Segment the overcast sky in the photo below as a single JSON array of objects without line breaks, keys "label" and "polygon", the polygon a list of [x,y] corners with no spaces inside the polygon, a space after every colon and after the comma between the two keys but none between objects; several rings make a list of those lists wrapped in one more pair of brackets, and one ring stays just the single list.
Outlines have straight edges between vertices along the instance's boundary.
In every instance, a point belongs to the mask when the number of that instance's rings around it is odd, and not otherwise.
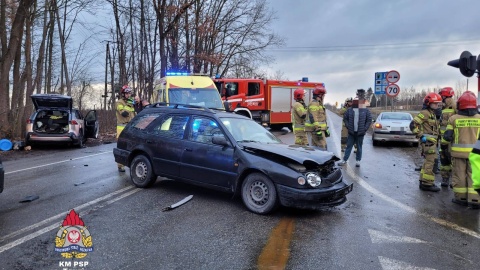
[{"label": "overcast sky", "polygon": [[[374,87],[374,73],[395,70],[401,74],[398,84],[402,90],[413,88],[419,90],[450,86],[456,88],[462,85],[466,88],[467,78],[462,75],[458,69],[446,65],[448,61],[458,58],[463,50],[467,50],[477,56],[480,52],[480,0],[290,0],[268,0],[277,17],[272,26],[273,31],[286,39],[286,44],[284,48],[268,51],[276,57],[276,62],[267,67],[273,73],[279,69],[289,81],[308,77],[309,81],[324,82],[327,89],[326,102],[334,104],[337,100],[340,104],[347,98],[355,95],[356,89]],[[477,94],[477,75],[469,78],[469,89]]]}]

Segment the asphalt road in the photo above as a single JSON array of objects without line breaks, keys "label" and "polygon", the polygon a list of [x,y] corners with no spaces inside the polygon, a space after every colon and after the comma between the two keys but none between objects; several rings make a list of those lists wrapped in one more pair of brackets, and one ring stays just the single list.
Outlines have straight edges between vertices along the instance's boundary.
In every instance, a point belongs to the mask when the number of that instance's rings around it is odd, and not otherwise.
[{"label": "asphalt road", "polygon": [[[480,241],[479,211],[451,204],[452,192],[447,187],[438,193],[429,193],[418,190],[418,172],[414,171],[414,148],[404,145],[372,146],[371,137],[366,135],[361,168],[355,168],[353,152],[348,165],[342,169],[346,180],[354,183],[354,190],[343,205],[325,211],[304,211],[282,208],[267,216],[256,215],[246,210],[241,201],[226,194],[160,178],[151,189],[137,189],[132,186],[127,173],[118,173],[111,153],[115,143],[81,149],[66,149],[4,162],[5,172],[5,190],[0,196],[0,269],[325,269],[477,269]],[[92,237],[94,250],[82,259],[64,259],[55,249],[55,237],[65,217],[72,208],[79,214]],[[329,113],[329,124],[332,135],[328,140],[328,150],[340,155],[340,117]],[[193,194],[193,199],[181,207],[163,213],[162,209],[188,196]],[[274,133],[285,142],[293,143],[293,133],[284,130]],[[35,201],[20,203],[28,196],[39,196]]]}]

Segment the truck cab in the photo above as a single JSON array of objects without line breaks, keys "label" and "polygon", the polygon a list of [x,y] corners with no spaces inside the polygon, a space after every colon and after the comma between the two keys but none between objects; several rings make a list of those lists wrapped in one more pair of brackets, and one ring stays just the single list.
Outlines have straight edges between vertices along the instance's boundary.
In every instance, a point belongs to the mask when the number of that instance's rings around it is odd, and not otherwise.
[{"label": "truck cab", "polygon": [[197,75],[193,75],[185,73],[167,73],[167,76],[161,78],[159,82],[154,89],[151,102],[149,103],[162,102],[176,104],[183,104],[200,106],[217,109],[224,110],[225,108],[219,93],[212,79],[207,76]]}]

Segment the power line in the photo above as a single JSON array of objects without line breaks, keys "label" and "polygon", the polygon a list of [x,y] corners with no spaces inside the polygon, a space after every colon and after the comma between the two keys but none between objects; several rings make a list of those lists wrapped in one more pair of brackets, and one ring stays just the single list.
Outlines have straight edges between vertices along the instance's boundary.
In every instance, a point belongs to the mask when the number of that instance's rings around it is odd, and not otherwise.
[{"label": "power line", "polygon": [[365,50],[388,49],[399,49],[425,47],[451,46],[455,46],[463,44],[468,44],[474,42],[478,43],[480,39],[470,39],[468,40],[463,40],[441,41],[418,42],[408,43],[398,43],[376,44],[347,45],[318,46],[309,46],[287,47],[275,49],[268,49],[268,51],[277,52],[283,52],[302,51],[307,52],[320,51],[318,52],[327,51],[360,51]]}]

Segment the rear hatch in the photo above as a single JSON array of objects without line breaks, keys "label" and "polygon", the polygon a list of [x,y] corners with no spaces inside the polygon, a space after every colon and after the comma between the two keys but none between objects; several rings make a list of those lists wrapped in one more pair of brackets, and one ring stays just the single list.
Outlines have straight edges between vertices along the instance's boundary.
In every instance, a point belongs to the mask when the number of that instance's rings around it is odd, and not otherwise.
[{"label": "rear hatch", "polygon": [[43,109],[58,109],[65,110],[70,112],[72,108],[72,97],[63,95],[55,94],[35,94],[31,96],[31,98],[36,110]]}]

